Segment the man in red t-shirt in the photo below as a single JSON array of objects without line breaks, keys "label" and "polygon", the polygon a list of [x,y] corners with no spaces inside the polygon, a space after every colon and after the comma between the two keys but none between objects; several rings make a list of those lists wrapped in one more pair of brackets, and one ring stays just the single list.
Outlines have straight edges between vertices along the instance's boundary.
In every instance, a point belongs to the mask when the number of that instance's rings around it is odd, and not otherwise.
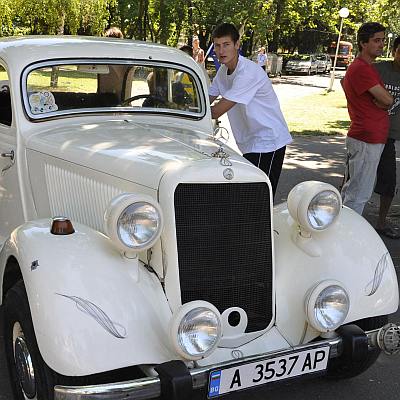
[{"label": "man in red t-shirt", "polygon": [[346,140],[347,153],[346,176],[347,180],[342,189],[343,204],[351,208],[361,215],[366,203],[372,195],[378,165],[383,148],[388,136],[389,120],[387,110],[393,102],[393,98],[386,90],[377,71],[373,68],[372,63],[383,51],[385,36],[385,28],[379,23],[371,22],[361,25],[357,35],[357,42],[360,53],[350,66],[342,83],[346,96],[351,123]]}]

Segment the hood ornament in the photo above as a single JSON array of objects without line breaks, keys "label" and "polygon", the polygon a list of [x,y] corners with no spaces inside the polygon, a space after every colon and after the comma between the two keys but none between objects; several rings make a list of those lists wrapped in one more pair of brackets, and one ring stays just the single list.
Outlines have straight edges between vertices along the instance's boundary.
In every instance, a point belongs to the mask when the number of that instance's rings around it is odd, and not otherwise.
[{"label": "hood ornament", "polygon": [[219,125],[220,121],[217,121],[217,125],[215,129],[214,130],[213,135],[214,141],[216,141],[220,140],[225,142],[225,145],[229,140],[230,136],[229,132],[226,128]]},{"label": "hood ornament", "polygon": [[215,158],[220,158],[220,164],[223,166],[232,166],[232,164],[230,160],[229,159],[230,155],[224,151],[224,149],[221,145],[218,150],[210,155]]}]

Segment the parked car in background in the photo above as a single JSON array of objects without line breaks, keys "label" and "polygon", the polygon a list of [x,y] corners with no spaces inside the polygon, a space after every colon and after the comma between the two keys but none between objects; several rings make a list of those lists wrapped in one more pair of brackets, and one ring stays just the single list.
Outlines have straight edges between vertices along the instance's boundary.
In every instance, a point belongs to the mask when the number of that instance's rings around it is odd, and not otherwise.
[{"label": "parked car in background", "polygon": [[317,61],[317,72],[320,73],[326,73],[331,71],[332,65],[331,59],[329,54],[316,54],[315,57]]},{"label": "parked car in background", "polygon": [[287,74],[304,73],[310,75],[315,73],[316,74],[318,70],[318,65],[316,60],[315,55],[309,54],[297,54],[299,55],[294,55],[290,57],[285,66],[285,71]]},{"label": "parked car in background", "polygon": [[388,315],[397,311],[399,299],[396,273],[389,252],[372,226],[354,211],[342,206],[340,194],[333,186],[317,181],[301,182],[290,191],[288,201],[274,207],[269,177],[239,154],[224,146],[213,126],[204,70],[190,57],[177,49],[151,43],[120,39],[53,36],[0,39],[0,260],[0,303],[5,313],[2,336],[15,399],[61,400],[162,399],[178,400],[191,399],[194,389],[205,389],[204,398],[213,398],[236,391],[313,374],[325,374],[338,379],[358,375],[374,363],[382,350],[393,354],[400,346],[400,327],[387,325]]}]

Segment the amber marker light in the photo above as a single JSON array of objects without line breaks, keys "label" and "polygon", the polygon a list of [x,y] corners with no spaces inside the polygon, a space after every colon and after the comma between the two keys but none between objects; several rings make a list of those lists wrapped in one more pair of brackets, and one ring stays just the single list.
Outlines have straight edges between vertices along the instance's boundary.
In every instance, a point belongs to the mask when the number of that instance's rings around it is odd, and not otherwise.
[{"label": "amber marker light", "polygon": [[51,228],[51,233],[55,235],[66,235],[73,234],[75,231],[71,222],[68,218],[58,216],[60,217],[54,217],[53,220]]}]

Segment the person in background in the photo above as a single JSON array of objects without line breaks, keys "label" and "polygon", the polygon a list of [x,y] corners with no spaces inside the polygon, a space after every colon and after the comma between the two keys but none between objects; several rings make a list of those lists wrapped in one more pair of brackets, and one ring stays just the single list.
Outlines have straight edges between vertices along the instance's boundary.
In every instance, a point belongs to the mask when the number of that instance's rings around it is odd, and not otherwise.
[{"label": "person in background", "polygon": [[205,57],[203,49],[200,48],[200,43],[199,39],[197,35],[194,35],[192,39],[193,53],[193,59],[199,64],[203,66],[204,66],[205,62]]},{"label": "person in background", "polygon": [[123,34],[119,28],[115,27],[111,27],[104,32],[104,36],[107,37],[122,38],[120,39],[124,38]]},{"label": "person in background", "polygon": [[350,65],[342,82],[347,101],[347,105],[351,123],[346,139],[347,155],[345,182],[342,188],[343,204],[351,208],[359,214],[362,215],[366,203],[372,195],[377,169],[381,154],[387,139],[389,126],[389,119],[387,111],[392,104],[393,99],[386,89],[378,73],[372,64],[375,59],[382,54],[385,40],[385,27],[373,21],[362,25],[359,29],[357,35],[357,42],[360,53]]},{"label": "person in background", "polygon": [[189,45],[184,45],[180,47],[179,46],[179,50],[183,51],[184,52],[191,57],[193,57],[193,47]]},{"label": "person in background", "polygon": [[400,36],[393,41],[392,54],[395,60],[381,62],[374,64],[387,90],[394,97],[394,102],[388,111],[390,123],[389,130],[389,135],[381,156],[377,171],[377,179],[374,191],[380,195],[380,205],[376,231],[380,234],[393,239],[400,239],[400,228],[392,225],[387,222],[387,217],[396,189],[396,159],[395,140],[400,140]]},{"label": "person in background", "polygon": [[[127,71],[126,66],[122,65],[109,65],[109,74],[98,74],[98,93],[112,93],[116,95],[119,101],[123,101],[123,84],[125,75]],[[120,29],[116,27],[111,27],[105,31],[103,35],[104,37],[117,38],[123,39],[123,35]]]},{"label": "person in background", "polygon": [[265,52],[265,47],[261,47],[258,52],[257,59],[257,63],[265,72],[266,68],[267,56]]},{"label": "person in background", "polygon": [[[233,134],[237,144],[244,157],[253,164],[258,167],[269,177],[274,195],[275,195],[283,163],[286,146],[292,139],[280,108],[279,102],[268,76],[253,62],[239,55],[240,42],[239,32],[233,24],[224,23],[216,27],[212,35],[215,51],[221,65],[209,89],[212,118],[217,120],[222,114],[227,113]],[[218,96],[222,96],[220,100],[213,105]]]}]

